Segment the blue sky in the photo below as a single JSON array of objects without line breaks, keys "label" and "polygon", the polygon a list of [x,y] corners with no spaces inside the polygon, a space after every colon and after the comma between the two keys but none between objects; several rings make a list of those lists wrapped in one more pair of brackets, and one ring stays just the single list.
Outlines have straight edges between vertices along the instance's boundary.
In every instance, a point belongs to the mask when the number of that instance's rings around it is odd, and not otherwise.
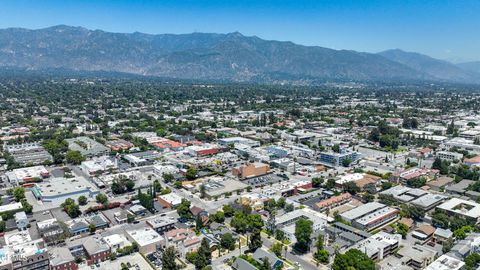
[{"label": "blue sky", "polygon": [[265,39],[287,40],[306,45],[315,45],[338,49],[346,49],[373,52],[394,48],[424,53],[434,57],[456,61],[480,60],[480,1],[468,0],[374,0],[368,1],[356,0],[295,0],[231,0],[205,1],[165,0],[151,1],[101,0],[93,1],[49,0],[1,0],[0,5],[0,28],[15,27],[42,28],[54,25],[63,24],[116,32],[175,33],[208,32],[224,33],[238,31],[246,35],[255,35]]}]

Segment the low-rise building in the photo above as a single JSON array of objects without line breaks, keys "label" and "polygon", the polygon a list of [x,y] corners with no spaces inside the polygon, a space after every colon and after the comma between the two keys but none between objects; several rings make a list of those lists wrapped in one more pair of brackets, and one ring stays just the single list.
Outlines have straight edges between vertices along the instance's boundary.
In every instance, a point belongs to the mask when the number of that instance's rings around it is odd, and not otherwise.
[{"label": "low-rise building", "polygon": [[425,268],[425,270],[460,270],[464,268],[465,262],[462,261],[444,254],[438,258],[432,263]]},{"label": "low-rise building", "polygon": [[38,143],[25,143],[21,144],[4,145],[4,150],[10,154],[13,158],[15,162],[21,165],[34,165],[53,162],[53,158],[51,154],[50,154]]},{"label": "low-rise building", "polygon": [[480,204],[472,201],[468,201],[463,199],[457,198],[451,198],[451,199],[436,207],[443,210],[452,215],[462,217],[473,221],[476,223],[480,220]]},{"label": "low-rise building", "polygon": [[398,210],[377,202],[371,202],[358,207],[341,214],[340,215],[341,217],[350,222],[351,222],[352,226],[369,231],[373,230],[382,226],[398,218]]},{"label": "low-rise building", "polygon": [[139,252],[145,255],[152,253],[162,246],[162,237],[153,229],[149,227],[144,227],[144,228],[133,230],[129,230],[125,233],[127,233],[127,238],[131,241],[137,243],[139,248]]},{"label": "low-rise building", "polygon": [[256,162],[258,163],[249,163],[243,166],[240,166],[232,169],[232,174],[241,178],[255,177],[267,174],[270,170],[270,168],[268,164],[260,163]]},{"label": "low-rise building", "polygon": [[436,158],[438,158],[442,160],[445,160],[453,162],[454,161],[461,161],[463,158],[463,154],[455,152],[443,151],[439,151],[437,152],[436,153]]},{"label": "low-rise building", "polygon": [[363,252],[370,258],[375,261],[376,260],[381,260],[388,256],[392,255],[394,251],[398,248],[401,240],[401,236],[397,235],[392,235],[384,232],[380,232],[368,238],[363,240],[351,247],[359,250]]},{"label": "low-rise building", "polygon": [[75,138],[67,139],[69,149],[74,151],[78,151],[85,157],[102,156],[107,154],[111,151],[110,150],[109,148],[92,139],[88,137],[79,137]]},{"label": "low-rise building", "polygon": [[73,256],[68,248],[62,247],[55,247],[49,251],[50,259],[50,264],[51,270],[76,270],[78,269],[78,265],[75,260],[74,256]]}]

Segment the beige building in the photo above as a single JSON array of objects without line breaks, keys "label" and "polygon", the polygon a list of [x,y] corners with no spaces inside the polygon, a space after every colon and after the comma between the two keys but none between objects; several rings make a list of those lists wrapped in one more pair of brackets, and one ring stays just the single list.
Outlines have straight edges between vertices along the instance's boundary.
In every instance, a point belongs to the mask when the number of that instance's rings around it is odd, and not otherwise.
[{"label": "beige building", "polygon": [[267,174],[270,170],[270,169],[269,165],[263,163],[259,163],[258,162],[254,163],[249,163],[246,165],[234,168],[233,167],[232,174],[237,176],[241,178],[245,178],[258,176]]}]

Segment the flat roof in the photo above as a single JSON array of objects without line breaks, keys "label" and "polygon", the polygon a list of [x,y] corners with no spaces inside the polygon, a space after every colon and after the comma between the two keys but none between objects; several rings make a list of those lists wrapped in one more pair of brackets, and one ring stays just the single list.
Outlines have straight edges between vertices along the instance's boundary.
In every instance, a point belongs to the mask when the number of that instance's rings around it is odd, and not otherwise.
[{"label": "flat roof", "polygon": [[438,206],[438,208],[452,212],[462,215],[477,219],[480,218],[480,204],[479,204],[475,202],[457,198],[451,198],[451,199]]},{"label": "flat roof", "polygon": [[354,220],[367,214],[375,211],[381,208],[385,208],[385,205],[377,202],[371,202],[366,204],[365,204],[346,212],[341,214],[342,217],[348,220]]},{"label": "flat roof", "polygon": [[162,240],[161,236],[154,230],[149,227],[145,227],[140,229],[127,231],[127,234],[140,246],[144,246],[156,243]]},{"label": "flat roof", "polygon": [[444,255],[441,256],[436,260],[425,268],[425,270],[455,270],[462,269],[465,264],[464,262],[450,256],[444,254]]}]

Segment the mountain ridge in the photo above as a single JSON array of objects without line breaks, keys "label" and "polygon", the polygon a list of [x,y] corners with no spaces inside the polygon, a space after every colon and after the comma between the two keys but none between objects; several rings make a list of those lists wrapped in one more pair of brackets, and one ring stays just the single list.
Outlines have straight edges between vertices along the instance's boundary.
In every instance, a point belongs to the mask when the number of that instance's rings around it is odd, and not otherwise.
[{"label": "mountain ridge", "polygon": [[[41,29],[10,28],[0,29],[0,67],[14,67],[38,70],[49,68],[60,68],[89,71],[110,71],[181,79],[222,80],[237,82],[258,82],[273,83],[297,81],[309,82],[318,80],[331,81],[389,81],[400,80],[453,81],[460,78],[446,76],[442,77],[414,68],[410,65],[389,59],[383,55],[347,50],[337,50],[316,46],[306,46],[287,41],[264,40],[256,36],[245,36],[238,32],[224,34],[212,33],[171,34],[115,33],[74,26],[58,25]],[[476,78],[464,77],[467,83]]]}]

